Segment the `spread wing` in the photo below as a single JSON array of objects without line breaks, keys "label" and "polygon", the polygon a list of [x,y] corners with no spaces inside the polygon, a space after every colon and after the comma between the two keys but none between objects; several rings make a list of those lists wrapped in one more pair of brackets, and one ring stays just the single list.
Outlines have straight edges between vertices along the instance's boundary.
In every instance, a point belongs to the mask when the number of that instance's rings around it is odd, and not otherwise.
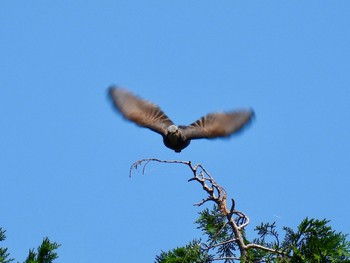
[{"label": "spread wing", "polygon": [[173,123],[163,112],[159,107],[152,103],[142,99],[134,95],[130,92],[124,89],[113,87],[109,88],[109,94],[111,98],[116,109],[127,119],[135,123],[140,126],[148,128],[162,135],[166,135],[167,129]]},{"label": "spread wing", "polygon": [[252,110],[242,110],[240,111],[236,111],[225,113],[214,113],[206,115],[190,125],[184,128],[184,134],[187,139],[212,138],[223,137],[231,136],[230,135],[239,131],[253,119],[254,113]]}]

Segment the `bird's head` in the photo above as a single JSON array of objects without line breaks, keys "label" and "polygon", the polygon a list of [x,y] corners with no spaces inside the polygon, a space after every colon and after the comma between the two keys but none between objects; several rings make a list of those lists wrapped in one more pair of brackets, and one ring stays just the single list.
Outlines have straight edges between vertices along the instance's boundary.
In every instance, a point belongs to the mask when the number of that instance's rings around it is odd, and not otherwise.
[{"label": "bird's head", "polygon": [[181,134],[179,128],[175,125],[170,125],[167,129],[167,133],[168,131],[166,138],[167,136],[168,140],[172,142],[173,143],[177,143],[180,138],[181,138]]},{"label": "bird's head", "polygon": [[182,133],[183,130],[181,126],[180,127],[176,127],[178,126],[172,124],[167,128],[167,132],[166,136],[163,137],[163,141],[165,145],[169,148],[174,150],[174,151],[179,153],[183,149],[189,145],[190,141],[191,140],[185,140]]},{"label": "bird's head", "polygon": [[168,134],[168,136],[173,137],[179,137],[179,130],[177,126],[175,125],[171,125],[167,128]]}]

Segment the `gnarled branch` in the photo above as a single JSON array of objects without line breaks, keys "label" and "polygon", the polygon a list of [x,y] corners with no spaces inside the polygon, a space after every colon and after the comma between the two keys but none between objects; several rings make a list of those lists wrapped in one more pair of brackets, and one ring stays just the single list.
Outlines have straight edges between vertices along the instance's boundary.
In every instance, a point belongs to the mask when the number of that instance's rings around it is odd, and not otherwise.
[{"label": "gnarled branch", "polygon": [[[232,204],[229,210],[227,207],[227,194],[224,188],[219,185],[208,171],[200,164],[192,165],[191,161],[171,160],[162,160],[155,158],[149,158],[136,161],[130,168],[129,176],[131,177],[132,171],[142,165],[143,165],[142,172],[143,174],[148,163],[152,161],[163,163],[170,163],[183,164],[189,167],[193,173],[193,177],[188,180],[188,182],[197,181],[208,195],[208,196],[195,205],[200,206],[209,201],[213,201],[217,205],[220,210],[221,214],[225,216],[227,220],[226,225],[227,223],[231,227],[234,234],[234,238],[221,243],[206,247],[208,250],[212,248],[232,242],[234,242],[238,247],[240,251],[241,259],[246,258],[249,249],[259,249],[276,254],[283,255],[285,254],[281,251],[280,251],[254,243],[246,244],[243,234],[245,227],[251,222],[248,216],[242,212],[235,209],[235,203],[234,199],[231,199]],[[228,259],[237,260],[239,259],[234,257],[228,258],[220,258],[222,260]],[[214,259],[219,261],[219,258]]]}]

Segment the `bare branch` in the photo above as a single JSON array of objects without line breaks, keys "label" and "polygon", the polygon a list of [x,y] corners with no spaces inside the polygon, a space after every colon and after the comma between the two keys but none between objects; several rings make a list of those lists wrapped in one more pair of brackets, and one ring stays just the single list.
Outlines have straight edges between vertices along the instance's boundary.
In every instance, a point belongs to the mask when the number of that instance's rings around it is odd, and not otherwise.
[{"label": "bare branch", "polygon": [[201,202],[194,204],[194,206],[200,206],[207,202],[208,201],[213,201],[213,198],[209,197],[208,197],[204,199],[203,198]]},{"label": "bare branch", "polygon": [[236,260],[240,261],[240,258],[234,257],[221,257],[219,258],[214,258],[211,260],[215,261],[224,260],[226,261],[227,260]]},{"label": "bare branch", "polygon": [[132,171],[142,165],[143,165],[142,173],[144,174],[147,164],[152,161],[163,163],[170,163],[183,164],[189,167],[193,173],[193,177],[188,180],[188,182],[196,181],[201,185],[203,189],[208,195],[208,197],[203,199],[194,206],[200,206],[209,201],[213,201],[218,207],[222,215],[226,216],[227,222],[224,224],[230,226],[234,234],[234,238],[211,246],[206,246],[207,250],[233,242],[238,246],[241,256],[240,258],[232,257],[225,257],[215,258],[212,260],[238,260],[246,258],[247,253],[249,249],[259,249],[283,256],[287,256],[281,251],[253,243],[245,244],[243,231],[246,226],[250,223],[250,219],[243,212],[235,210],[235,203],[234,199],[231,199],[232,204],[229,210],[227,207],[227,194],[224,188],[219,185],[208,171],[200,164],[192,165],[191,161],[171,160],[162,160],[155,158],[149,158],[136,161],[130,168],[129,177],[132,175]]},{"label": "bare branch", "polygon": [[249,249],[260,249],[266,251],[271,252],[275,254],[278,254],[286,256],[284,252],[282,251],[270,248],[257,244],[252,243],[247,245],[246,246],[247,251]]},{"label": "bare branch", "polygon": [[232,239],[219,243],[218,243],[214,245],[208,246],[208,250],[216,247],[219,246],[233,242],[237,242],[237,239],[235,238],[233,239]]}]

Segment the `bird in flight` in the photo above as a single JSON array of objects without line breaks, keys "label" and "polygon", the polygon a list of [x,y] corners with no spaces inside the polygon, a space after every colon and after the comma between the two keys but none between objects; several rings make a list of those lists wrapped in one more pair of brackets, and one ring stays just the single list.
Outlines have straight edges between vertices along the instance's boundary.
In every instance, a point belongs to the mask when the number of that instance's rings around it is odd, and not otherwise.
[{"label": "bird in flight", "polygon": [[142,127],[148,128],[161,135],[165,146],[173,150],[178,153],[189,145],[191,140],[205,138],[209,139],[221,137],[227,137],[239,131],[251,121],[254,115],[254,111],[250,109],[233,111],[229,112],[211,113],[204,116],[198,120],[187,126],[180,125],[176,126],[158,106],[146,100],[139,98],[127,90],[113,86],[109,88],[109,94],[117,111],[121,113],[123,117],[133,122]]}]

